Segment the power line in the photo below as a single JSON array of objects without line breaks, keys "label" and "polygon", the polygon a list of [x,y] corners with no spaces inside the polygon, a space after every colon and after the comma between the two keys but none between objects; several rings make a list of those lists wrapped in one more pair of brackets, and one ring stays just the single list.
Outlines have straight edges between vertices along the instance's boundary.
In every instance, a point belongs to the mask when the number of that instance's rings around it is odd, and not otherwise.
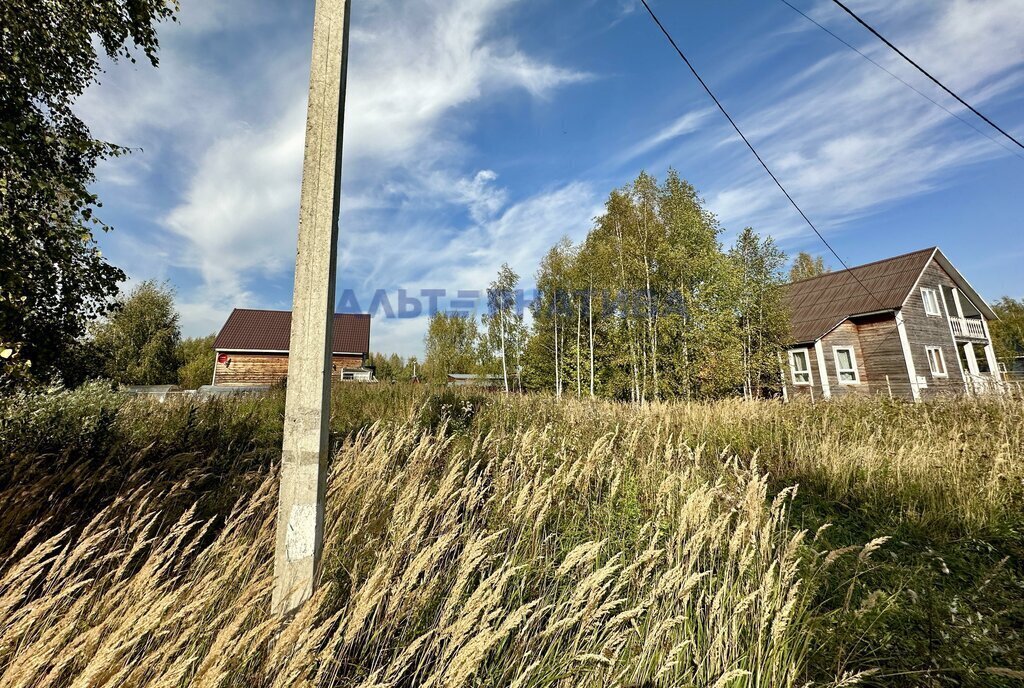
[{"label": "power line", "polygon": [[856,53],[882,71],[937,107],[1010,153],[1024,160],[1024,156],[1008,146],[999,139],[987,133],[920,90],[853,45],[813,18],[787,0],[779,0],[813,24]]},{"label": "power line", "polygon": [[862,282],[827,240],[797,203],[772,171],[728,112],[700,75],[654,12],[646,0],[640,0],[655,23],[704,89],[708,94],[761,165],[807,224],[831,253],[856,281],[879,305],[884,307],[884,303]]},{"label": "power line", "polygon": [[980,118],[1005,136],[1018,146],[1024,149],[1024,144],[995,123],[975,108],[913,60],[902,51],[856,14],[840,0],[832,0],[837,5],[904,59]]}]

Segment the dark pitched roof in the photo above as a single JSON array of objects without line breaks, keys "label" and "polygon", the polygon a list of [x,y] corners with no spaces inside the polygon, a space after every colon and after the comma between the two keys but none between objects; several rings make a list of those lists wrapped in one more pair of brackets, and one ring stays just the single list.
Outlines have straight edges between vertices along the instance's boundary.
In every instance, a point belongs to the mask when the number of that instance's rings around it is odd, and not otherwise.
[{"label": "dark pitched roof", "polygon": [[[287,352],[290,344],[291,312],[263,310],[235,309],[231,314],[215,340],[214,350],[235,351]],[[366,314],[335,314],[332,352],[369,354],[370,316]]]},{"label": "dark pitched roof", "polygon": [[786,299],[791,315],[790,340],[794,343],[814,342],[848,318],[855,315],[900,309],[925,268],[938,249],[934,247],[796,282],[786,286]]}]

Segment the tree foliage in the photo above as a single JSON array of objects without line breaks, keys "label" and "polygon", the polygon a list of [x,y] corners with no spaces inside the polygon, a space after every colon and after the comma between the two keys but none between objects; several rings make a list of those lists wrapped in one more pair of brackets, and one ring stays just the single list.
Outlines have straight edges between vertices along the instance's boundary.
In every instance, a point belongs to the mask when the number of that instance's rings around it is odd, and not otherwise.
[{"label": "tree foliage", "polygon": [[544,256],[537,274],[537,297],[533,304],[533,329],[526,350],[527,386],[560,394],[593,395],[641,402],[669,398],[708,398],[745,389],[749,395],[764,394],[778,382],[777,352],[787,328],[780,290],[785,257],[769,238],[762,241],[751,229],[742,233],[735,249],[726,253],[721,246],[722,228],[690,184],[671,169],[663,183],[644,172],[629,186],[613,191],[590,233],[578,247],[565,237]]},{"label": "tree foliage", "polygon": [[763,396],[767,390],[779,387],[779,354],[785,344],[789,328],[789,319],[780,287],[786,256],[775,244],[771,237],[761,238],[748,226],[739,236],[729,254],[740,281],[737,306],[740,325],[744,396],[748,398]]},{"label": "tree foliage", "polygon": [[480,334],[476,318],[465,314],[437,312],[430,319],[425,344],[424,378],[434,382],[443,382],[450,373],[475,373],[479,371],[479,352]]},{"label": "tree foliage", "polygon": [[577,261],[576,251],[568,237],[564,237],[543,257],[536,276],[536,294],[532,304],[533,328],[529,341],[525,344],[527,364],[526,377],[530,380],[529,385],[535,388],[544,387],[553,389],[557,396],[561,396],[565,385],[565,352],[567,341],[566,331],[570,320],[567,310],[571,293],[575,285],[572,270]]},{"label": "tree foliage", "polygon": [[14,363],[23,374],[30,363],[33,378],[48,379],[67,371],[68,353],[89,322],[106,312],[124,274],[105,260],[97,246],[93,231],[109,229],[94,215],[100,201],[89,189],[98,160],[124,152],[115,146],[93,139],[86,124],[74,114],[73,104],[98,77],[101,57],[131,59],[136,50],[155,66],[157,62],[156,24],[173,17],[178,5],[169,0],[4,0],[0,6],[0,255],[0,349],[13,352],[0,363],[0,384],[28,378],[17,374]]},{"label": "tree foliage", "polygon": [[205,337],[189,338],[182,339],[178,344],[175,351],[178,367],[177,384],[183,388],[193,390],[212,383],[215,364],[215,356],[213,346],[216,336],[210,335]]},{"label": "tree foliage", "polygon": [[1005,365],[1007,369],[1016,372],[1024,372],[1024,299],[1018,300],[1008,297],[1004,297],[992,305],[999,319],[990,323],[990,329],[997,358]]},{"label": "tree foliage", "polygon": [[789,277],[790,282],[794,282],[819,276],[831,271],[825,264],[822,256],[814,256],[805,252],[799,252],[795,258],[791,267]]},{"label": "tree foliage", "polygon": [[501,376],[506,394],[512,389],[522,391],[522,380],[521,375],[523,350],[525,346],[526,331],[517,293],[520,277],[505,263],[500,268],[496,279],[487,289],[488,311],[483,318],[484,329],[481,356],[482,360],[494,362],[493,373]]},{"label": "tree foliage", "polygon": [[119,384],[144,385],[172,384],[177,381],[179,368],[178,347],[180,341],[179,318],[174,306],[174,294],[170,288],[148,280],[135,288],[127,299],[119,303],[110,317],[94,326],[91,344],[102,363],[103,376]]},{"label": "tree foliage", "polygon": [[419,374],[419,364],[416,356],[405,359],[397,354],[372,353],[368,358],[367,365],[375,367],[375,378],[383,382],[397,381],[408,382],[418,378]]}]

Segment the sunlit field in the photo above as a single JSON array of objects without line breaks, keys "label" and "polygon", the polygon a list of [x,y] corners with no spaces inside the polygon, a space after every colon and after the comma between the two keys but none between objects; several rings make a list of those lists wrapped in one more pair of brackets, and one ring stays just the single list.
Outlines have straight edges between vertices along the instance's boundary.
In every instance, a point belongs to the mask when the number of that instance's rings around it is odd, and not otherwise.
[{"label": "sunlit field", "polygon": [[468,394],[408,385],[346,386],[337,389],[323,586],[289,625],[269,615],[283,394],[202,402],[131,400],[98,387],[0,400],[0,686],[715,686],[1016,686],[1024,672],[1024,404],[1008,400],[938,402],[919,406],[884,400],[811,405],[732,401],[639,407],[584,400]]}]

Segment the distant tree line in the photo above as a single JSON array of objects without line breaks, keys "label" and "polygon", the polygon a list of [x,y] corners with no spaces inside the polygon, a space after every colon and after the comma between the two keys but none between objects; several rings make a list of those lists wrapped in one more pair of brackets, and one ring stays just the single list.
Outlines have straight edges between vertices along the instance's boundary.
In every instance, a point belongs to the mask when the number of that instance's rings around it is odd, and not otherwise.
[{"label": "distant tree line", "polygon": [[781,292],[786,258],[772,240],[746,228],[728,250],[721,245],[722,227],[690,185],[672,169],[663,184],[645,172],[627,187],[613,191],[590,233],[579,246],[564,237],[545,254],[536,274],[537,293],[531,307],[532,324],[528,328],[515,304],[519,277],[505,264],[488,290],[488,308],[480,323],[472,316],[439,313],[432,317],[427,331],[424,370],[429,379],[439,380],[452,371],[498,375],[508,390],[550,390],[557,395],[596,396],[641,402],[673,398],[702,398],[738,393],[753,397],[772,393],[779,388],[779,352],[786,338],[788,323]]},{"label": "distant tree line", "polygon": [[762,238],[749,228],[743,230],[728,250],[721,245],[722,228],[692,186],[671,169],[663,183],[643,172],[628,186],[612,192],[588,236],[577,247],[564,238],[547,253],[537,273],[538,296],[533,306],[533,327],[525,352],[527,386],[563,394],[600,396],[640,402],[672,398],[704,398],[740,392],[752,397],[769,393],[779,385],[778,352],[786,338],[787,322],[780,289],[786,257],[769,238]]},{"label": "distant tree line", "polygon": [[417,357],[403,358],[397,354],[371,353],[368,357],[367,364],[375,369],[376,380],[387,382],[410,382],[420,379],[422,372]]}]

